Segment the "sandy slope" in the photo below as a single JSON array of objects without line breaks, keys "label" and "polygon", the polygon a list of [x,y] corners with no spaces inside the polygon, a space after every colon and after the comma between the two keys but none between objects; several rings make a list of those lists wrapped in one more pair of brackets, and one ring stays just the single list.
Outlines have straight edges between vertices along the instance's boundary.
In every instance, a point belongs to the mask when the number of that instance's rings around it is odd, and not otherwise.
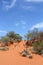
[{"label": "sandy slope", "polygon": [[43,57],[42,57],[38,55],[34,55],[33,58],[34,59],[28,59],[30,58],[20,56],[19,52],[20,52],[24,49],[23,44],[24,43],[23,40],[20,44],[15,47],[13,46],[15,45],[10,46],[10,50],[8,51],[0,51],[0,65],[43,65]]}]

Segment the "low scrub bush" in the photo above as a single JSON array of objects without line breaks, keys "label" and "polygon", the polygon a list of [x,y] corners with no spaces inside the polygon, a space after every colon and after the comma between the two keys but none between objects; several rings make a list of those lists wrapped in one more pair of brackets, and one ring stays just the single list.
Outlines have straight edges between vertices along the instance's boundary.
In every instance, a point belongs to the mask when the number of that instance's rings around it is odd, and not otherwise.
[{"label": "low scrub bush", "polygon": [[0,50],[5,51],[9,50],[9,48],[7,47],[0,47]]},{"label": "low scrub bush", "polygon": [[43,48],[43,42],[39,41],[37,43],[36,41],[33,45],[34,51],[36,51],[36,53],[41,54],[42,54]]},{"label": "low scrub bush", "polygon": [[22,54],[23,57],[25,57],[29,54],[28,53],[25,49]]},{"label": "low scrub bush", "polygon": [[29,58],[33,58],[33,55],[31,54],[30,53]]}]

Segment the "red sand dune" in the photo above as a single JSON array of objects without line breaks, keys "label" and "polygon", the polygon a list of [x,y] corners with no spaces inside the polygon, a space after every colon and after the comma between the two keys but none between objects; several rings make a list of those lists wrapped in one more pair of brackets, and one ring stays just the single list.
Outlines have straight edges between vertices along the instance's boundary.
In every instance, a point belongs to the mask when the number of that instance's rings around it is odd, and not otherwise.
[{"label": "red sand dune", "polygon": [[20,44],[15,47],[16,46],[12,45],[10,46],[8,51],[0,51],[0,65],[43,65],[43,57],[42,57],[39,55],[33,55],[33,59],[29,59],[28,57],[23,57],[18,53],[20,52],[24,49],[23,45],[24,41],[23,40]]}]

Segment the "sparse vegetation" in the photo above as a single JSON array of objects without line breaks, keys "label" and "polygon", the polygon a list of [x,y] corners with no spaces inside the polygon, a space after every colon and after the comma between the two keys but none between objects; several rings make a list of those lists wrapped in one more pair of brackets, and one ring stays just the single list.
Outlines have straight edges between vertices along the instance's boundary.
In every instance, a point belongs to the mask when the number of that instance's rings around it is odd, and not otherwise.
[{"label": "sparse vegetation", "polygon": [[12,31],[8,33],[7,34],[6,36],[10,38],[10,42],[19,41],[20,40],[21,41],[22,40],[22,36],[21,36],[18,34]]},{"label": "sparse vegetation", "polygon": [[[27,34],[26,34],[25,38],[26,36],[28,43],[26,49],[27,48],[28,48],[29,47],[28,44],[31,46],[32,45],[33,46],[31,50],[29,51],[33,50],[31,51],[35,51],[35,53],[40,54],[43,56],[43,31],[38,31],[38,29],[34,29],[34,30],[30,32]],[[6,36],[2,37],[1,40],[3,44],[2,43],[2,48],[0,48],[0,50],[6,50],[6,47],[4,47],[10,45],[8,44],[13,44],[15,41],[19,43],[20,41],[21,43],[22,37],[20,35],[12,31],[8,33],[7,32]],[[22,56],[27,56],[28,54],[27,49],[22,53]],[[32,54],[29,54],[29,58],[32,58],[33,57]]]},{"label": "sparse vegetation", "polygon": [[11,44],[15,43],[13,42],[15,41],[20,42],[22,39],[22,37],[18,34],[12,31],[8,33],[7,32],[6,36],[2,37],[1,40],[3,43],[4,44],[6,45],[4,46],[8,46],[8,43]]},{"label": "sparse vegetation", "polygon": [[43,43],[39,41],[37,42],[36,42],[33,44],[34,50],[37,52],[35,53],[42,54],[43,48]]},{"label": "sparse vegetation", "polygon": [[[29,31],[26,35],[27,40],[33,41],[32,42],[32,43],[35,53],[42,54],[43,56],[43,51],[42,53],[43,49],[43,31],[39,31],[39,30],[35,28],[35,29],[30,32]],[[31,44],[31,43],[30,42],[30,44]]]},{"label": "sparse vegetation", "polygon": [[30,53],[29,58],[31,58],[32,60],[33,56],[32,53],[31,55]]},{"label": "sparse vegetation", "polygon": [[9,48],[7,47],[0,47],[0,50],[5,51],[9,50]]},{"label": "sparse vegetation", "polygon": [[28,55],[27,49],[26,51],[25,49],[22,53],[22,56],[25,57]]},{"label": "sparse vegetation", "polygon": [[10,41],[8,37],[2,37],[2,39],[1,39],[3,44],[5,44],[5,46],[8,46],[8,42]]}]

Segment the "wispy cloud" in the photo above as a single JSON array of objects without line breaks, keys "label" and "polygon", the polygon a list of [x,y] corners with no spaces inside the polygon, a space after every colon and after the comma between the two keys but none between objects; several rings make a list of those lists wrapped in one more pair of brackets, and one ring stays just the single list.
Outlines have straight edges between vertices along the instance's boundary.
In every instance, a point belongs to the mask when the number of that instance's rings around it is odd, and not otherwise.
[{"label": "wispy cloud", "polygon": [[26,23],[23,19],[21,22],[22,25],[26,25]]},{"label": "wispy cloud", "polygon": [[22,8],[26,10],[35,10],[35,7],[33,6],[23,6]]},{"label": "wispy cloud", "polygon": [[24,10],[26,8],[27,9],[31,9],[33,7],[31,6],[23,6]]},{"label": "wispy cloud", "polygon": [[43,2],[43,0],[24,0],[27,2]]},{"label": "wispy cloud", "polygon": [[19,26],[19,23],[16,23],[15,25],[16,27]]},{"label": "wispy cloud", "polygon": [[8,1],[4,1],[4,0],[2,2],[4,6],[7,10],[15,6],[16,0],[12,0],[11,4],[10,5]]},{"label": "wispy cloud", "polygon": [[20,27],[22,29],[26,29],[26,25],[27,23],[23,20],[20,21],[15,23],[14,26],[19,28]]},{"label": "wispy cloud", "polygon": [[26,29],[26,25],[27,25],[26,21],[23,20],[21,21],[22,29]]},{"label": "wispy cloud", "polygon": [[37,24],[32,26],[31,29],[32,30],[35,28],[43,28],[43,22],[39,23],[37,23]]},{"label": "wispy cloud", "polygon": [[7,33],[7,31],[1,30],[0,29],[0,33]]}]

